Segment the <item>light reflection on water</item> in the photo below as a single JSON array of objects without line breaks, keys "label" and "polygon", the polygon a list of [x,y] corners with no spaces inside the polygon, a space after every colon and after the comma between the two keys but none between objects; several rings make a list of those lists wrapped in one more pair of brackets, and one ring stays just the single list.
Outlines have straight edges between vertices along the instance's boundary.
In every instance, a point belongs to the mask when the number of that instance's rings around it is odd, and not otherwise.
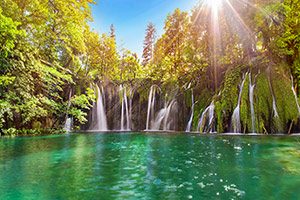
[{"label": "light reflection on water", "polygon": [[5,138],[0,139],[0,199],[156,199],[266,199],[270,198],[281,199],[299,199],[298,190],[300,183],[300,147],[298,137],[277,137],[207,136],[176,134],[103,134],[77,134],[60,136]]}]

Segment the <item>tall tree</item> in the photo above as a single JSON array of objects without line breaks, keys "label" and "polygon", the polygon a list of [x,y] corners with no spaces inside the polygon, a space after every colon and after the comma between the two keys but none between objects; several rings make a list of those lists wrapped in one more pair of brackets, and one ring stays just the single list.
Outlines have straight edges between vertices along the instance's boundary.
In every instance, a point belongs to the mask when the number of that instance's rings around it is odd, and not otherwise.
[{"label": "tall tree", "polygon": [[116,39],[115,28],[113,24],[111,24],[110,29],[110,37],[115,40]]},{"label": "tall tree", "polygon": [[156,30],[154,24],[150,22],[147,27],[146,32],[146,34],[144,42],[143,55],[142,54],[143,62],[143,66],[147,65],[152,59],[153,58],[153,54],[155,38]]}]

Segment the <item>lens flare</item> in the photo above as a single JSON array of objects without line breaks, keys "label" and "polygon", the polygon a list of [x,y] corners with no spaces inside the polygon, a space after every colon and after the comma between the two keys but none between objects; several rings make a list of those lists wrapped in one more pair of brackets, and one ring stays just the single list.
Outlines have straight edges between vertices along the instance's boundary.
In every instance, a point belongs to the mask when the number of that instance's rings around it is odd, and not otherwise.
[{"label": "lens flare", "polygon": [[222,1],[224,0],[205,0],[205,3],[207,6],[208,7],[215,11],[219,10],[222,5]]}]

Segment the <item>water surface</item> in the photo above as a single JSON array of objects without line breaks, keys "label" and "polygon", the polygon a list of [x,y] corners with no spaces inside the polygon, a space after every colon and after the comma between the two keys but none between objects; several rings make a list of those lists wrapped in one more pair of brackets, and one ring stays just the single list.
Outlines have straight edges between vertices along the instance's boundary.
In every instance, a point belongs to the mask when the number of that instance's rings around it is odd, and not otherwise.
[{"label": "water surface", "polygon": [[287,137],[208,136],[177,134],[152,134],[133,133],[107,134],[103,133],[95,134],[85,134],[33,137],[0,138],[0,199],[132,199],[249,199],[300,199],[300,137]]}]

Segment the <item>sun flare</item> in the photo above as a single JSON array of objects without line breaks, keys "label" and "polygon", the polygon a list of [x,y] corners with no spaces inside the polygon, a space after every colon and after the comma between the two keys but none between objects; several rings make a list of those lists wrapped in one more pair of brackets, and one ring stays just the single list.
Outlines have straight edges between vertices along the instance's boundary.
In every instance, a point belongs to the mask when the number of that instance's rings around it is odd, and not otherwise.
[{"label": "sun flare", "polygon": [[222,1],[224,0],[206,0],[204,1],[207,6],[208,7],[215,11],[219,10],[222,5]]}]

